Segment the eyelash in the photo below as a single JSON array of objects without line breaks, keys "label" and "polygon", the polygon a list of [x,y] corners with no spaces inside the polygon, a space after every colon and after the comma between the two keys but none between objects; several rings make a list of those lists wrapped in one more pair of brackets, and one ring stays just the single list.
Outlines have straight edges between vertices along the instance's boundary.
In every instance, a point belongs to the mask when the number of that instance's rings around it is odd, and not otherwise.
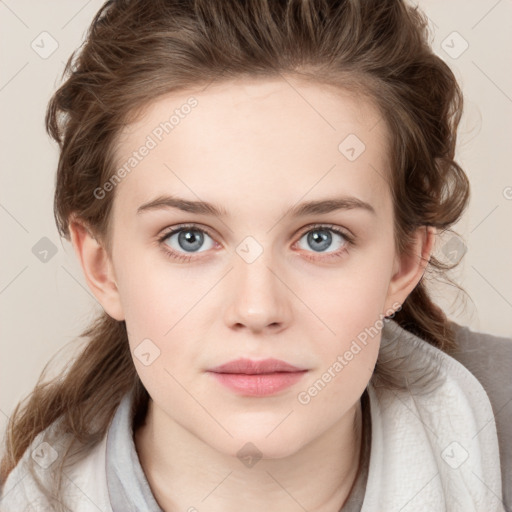
[{"label": "eyelash", "polygon": [[[324,230],[331,231],[343,237],[346,241],[344,247],[333,253],[327,253],[327,256],[315,257],[306,256],[306,258],[315,261],[336,258],[344,256],[347,251],[347,247],[355,246],[355,237],[346,231],[339,228],[333,225],[327,224],[317,224],[309,226],[300,233],[299,239],[311,231],[320,230]],[[165,255],[171,259],[183,262],[188,262],[195,258],[193,254],[187,255],[173,251],[163,247],[168,245],[163,242],[172,235],[181,231],[192,230],[204,233],[213,238],[212,234],[207,230],[195,224],[181,224],[167,231],[157,239],[160,246],[161,245]]]}]

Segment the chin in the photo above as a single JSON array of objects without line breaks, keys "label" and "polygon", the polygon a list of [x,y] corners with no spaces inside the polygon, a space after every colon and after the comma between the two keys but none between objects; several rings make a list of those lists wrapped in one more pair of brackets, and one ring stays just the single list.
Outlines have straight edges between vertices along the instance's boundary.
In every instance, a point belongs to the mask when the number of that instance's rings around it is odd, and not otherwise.
[{"label": "chin", "polygon": [[[210,440],[209,444],[218,451],[230,456],[239,458],[243,463],[244,460],[279,459],[293,455],[303,447],[308,441],[301,437],[292,435],[282,425],[278,427],[269,435],[272,429],[264,428],[257,428],[247,429],[247,427],[238,430],[228,429],[234,437],[227,439],[227,435],[220,439]],[[279,423],[277,421],[273,428]],[[250,463],[246,466],[250,467]]]}]

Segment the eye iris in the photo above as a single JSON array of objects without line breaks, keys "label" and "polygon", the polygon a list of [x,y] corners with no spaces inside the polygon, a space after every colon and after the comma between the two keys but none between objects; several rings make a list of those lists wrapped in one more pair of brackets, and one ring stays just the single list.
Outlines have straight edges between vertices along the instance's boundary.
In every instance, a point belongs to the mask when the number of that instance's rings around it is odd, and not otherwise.
[{"label": "eye iris", "polygon": [[[326,249],[331,245],[332,236],[328,230],[316,230],[308,233],[308,243],[314,248],[315,245],[320,248],[320,252]],[[323,233],[319,236],[318,233]]]},{"label": "eye iris", "polygon": [[[193,252],[199,250],[204,240],[204,236],[201,232],[192,230],[187,230],[185,231],[181,231],[178,235],[178,242],[181,248],[185,250],[190,250]],[[185,244],[190,244],[191,242],[195,247],[188,246]]]}]

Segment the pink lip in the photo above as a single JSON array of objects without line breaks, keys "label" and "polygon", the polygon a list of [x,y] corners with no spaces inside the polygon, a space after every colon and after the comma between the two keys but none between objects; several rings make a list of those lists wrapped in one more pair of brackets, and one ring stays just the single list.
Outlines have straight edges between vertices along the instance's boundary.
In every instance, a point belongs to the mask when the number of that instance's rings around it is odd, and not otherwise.
[{"label": "pink lip", "polygon": [[269,359],[258,361],[243,358],[235,360],[208,370],[219,382],[239,394],[250,396],[264,396],[274,394],[295,384],[308,371],[276,359]]},{"label": "pink lip", "polygon": [[294,372],[305,371],[302,369],[280,360],[271,358],[263,360],[257,361],[245,358],[241,358],[210,369],[208,371],[219,373],[234,373],[238,374],[242,373],[247,374],[265,374],[279,372]]}]

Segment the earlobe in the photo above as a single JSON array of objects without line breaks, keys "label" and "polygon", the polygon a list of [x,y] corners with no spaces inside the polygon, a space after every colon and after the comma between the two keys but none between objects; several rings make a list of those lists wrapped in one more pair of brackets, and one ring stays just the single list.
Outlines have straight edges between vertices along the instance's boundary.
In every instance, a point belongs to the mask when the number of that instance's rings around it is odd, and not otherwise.
[{"label": "earlobe", "polygon": [[73,246],[78,257],[87,283],[92,292],[107,314],[118,321],[124,320],[124,315],[122,309],[119,292],[117,286],[110,257],[105,249],[102,245],[94,236],[85,224],[78,220],[72,220],[69,224],[70,235]]},{"label": "earlobe", "polygon": [[390,309],[394,309],[392,304],[403,304],[406,299],[420,281],[427,267],[434,245],[436,233],[436,229],[431,226],[422,226],[416,230],[414,237],[414,241],[407,252],[401,255],[397,255],[394,272],[388,288],[388,293],[386,301],[386,306],[388,309],[385,314],[388,314]]}]

